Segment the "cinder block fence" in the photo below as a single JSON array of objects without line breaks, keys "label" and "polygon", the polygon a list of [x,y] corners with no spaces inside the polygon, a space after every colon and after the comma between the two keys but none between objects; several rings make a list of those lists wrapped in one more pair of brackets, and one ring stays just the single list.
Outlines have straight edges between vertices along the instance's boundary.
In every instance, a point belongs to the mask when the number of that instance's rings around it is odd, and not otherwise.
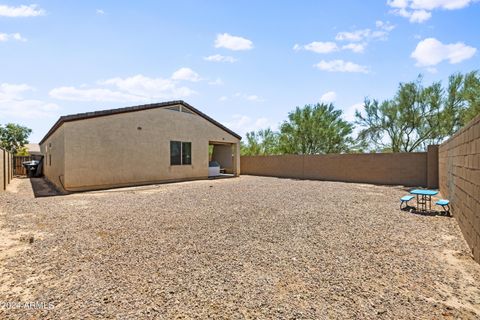
[{"label": "cinder block fence", "polygon": [[480,116],[478,116],[467,125],[448,140],[441,145],[439,149],[439,181],[441,194],[451,201],[452,213],[457,220],[465,238],[471,249],[476,261],[480,262]]},{"label": "cinder block fence", "polygon": [[422,186],[433,188],[438,188],[438,146],[429,146],[427,152],[405,153],[380,153],[350,154],[306,155],[253,156],[245,156],[241,157],[242,174],[282,177],[287,178],[321,180],[381,184],[391,185]]}]

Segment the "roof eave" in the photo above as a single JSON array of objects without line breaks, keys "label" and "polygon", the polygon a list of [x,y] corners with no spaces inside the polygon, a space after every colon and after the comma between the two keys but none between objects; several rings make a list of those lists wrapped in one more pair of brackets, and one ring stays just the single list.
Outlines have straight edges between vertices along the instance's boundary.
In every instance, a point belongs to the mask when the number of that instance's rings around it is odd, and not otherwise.
[{"label": "roof eave", "polygon": [[106,110],[82,113],[64,116],[61,116],[57,121],[42,139],[39,143],[40,146],[65,122],[77,121],[91,118],[107,116],[131,112],[142,111],[157,108],[161,108],[180,104],[190,109],[197,114],[213,124],[218,127],[240,140],[243,138],[236,133],[202,112],[195,108],[189,104],[182,100],[175,100],[161,103],[149,104]]}]

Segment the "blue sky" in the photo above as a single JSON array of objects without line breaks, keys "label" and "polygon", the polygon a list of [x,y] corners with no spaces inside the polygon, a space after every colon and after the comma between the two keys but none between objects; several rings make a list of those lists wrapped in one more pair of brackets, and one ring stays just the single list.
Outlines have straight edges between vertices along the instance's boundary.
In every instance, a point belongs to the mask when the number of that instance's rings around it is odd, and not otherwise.
[{"label": "blue sky", "polygon": [[468,0],[319,1],[48,1],[23,2],[0,0],[0,124],[15,122],[33,128],[31,142],[38,142],[61,115],[178,99],[184,100],[241,134],[251,130],[268,127],[276,128],[296,106],[323,101],[333,101],[336,107],[345,110],[344,118],[350,119],[365,97],[384,99],[393,97],[399,82],[414,80],[422,72],[426,83],[440,80],[445,82],[451,73],[479,70],[480,26],[480,2]]}]

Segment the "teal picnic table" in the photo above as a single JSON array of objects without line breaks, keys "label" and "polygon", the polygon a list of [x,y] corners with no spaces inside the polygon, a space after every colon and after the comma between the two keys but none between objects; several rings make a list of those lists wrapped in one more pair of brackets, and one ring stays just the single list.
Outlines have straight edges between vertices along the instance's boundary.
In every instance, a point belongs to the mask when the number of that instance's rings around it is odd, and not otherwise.
[{"label": "teal picnic table", "polygon": [[417,205],[421,211],[427,211],[427,203],[429,207],[430,212],[431,210],[431,197],[436,195],[438,194],[438,190],[419,189],[415,189],[410,191],[410,193],[416,195],[417,201]]}]

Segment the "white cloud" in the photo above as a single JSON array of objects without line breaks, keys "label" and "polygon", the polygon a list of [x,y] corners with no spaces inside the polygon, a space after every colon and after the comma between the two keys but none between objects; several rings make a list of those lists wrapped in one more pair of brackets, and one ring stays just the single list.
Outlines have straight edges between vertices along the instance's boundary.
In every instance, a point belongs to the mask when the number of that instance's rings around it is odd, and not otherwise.
[{"label": "white cloud", "polygon": [[390,12],[409,19],[413,23],[421,23],[431,18],[431,11],[439,9],[446,10],[454,10],[464,8],[468,6],[474,2],[479,0],[390,0],[386,3],[394,9]]},{"label": "white cloud", "polygon": [[387,3],[390,6],[396,8],[403,8],[407,7],[408,3],[409,0],[388,0]]},{"label": "white cloud", "polygon": [[55,110],[59,109],[58,105],[34,99],[29,99],[24,97],[24,93],[35,91],[34,88],[25,84],[16,84],[2,83],[0,86],[0,115],[7,117],[32,118],[45,117],[52,116]]},{"label": "white cloud", "polygon": [[375,25],[376,29],[371,29],[367,28],[363,29],[359,29],[351,31],[345,31],[337,33],[335,37],[336,41],[346,41],[351,42],[341,47],[344,50],[350,50],[356,53],[360,53],[364,52],[369,42],[374,41],[383,40],[387,40],[390,32],[395,29],[395,25],[391,24],[390,22],[386,21],[376,20]]},{"label": "white cloud", "polygon": [[272,130],[276,130],[277,125],[273,123],[267,118],[261,117],[254,119],[250,117],[245,115],[235,114],[230,120],[224,123],[225,126],[241,135],[241,136],[245,136],[246,132],[255,131],[261,129],[272,128]]},{"label": "white cloud", "polygon": [[304,50],[311,51],[317,53],[330,53],[338,50],[338,47],[336,43],[332,42],[320,42],[316,41],[302,46],[297,44],[295,44],[293,48],[296,52],[297,51],[304,49]]},{"label": "white cloud", "polygon": [[415,10],[408,16],[410,22],[415,23],[421,23],[431,18],[431,13],[427,11],[423,10]]},{"label": "white cloud", "polygon": [[78,101],[87,101],[110,102],[125,102],[140,101],[144,99],[142,97],[108,89],[98,88],[81,88],[69,87],[65,86],[52,89],[48,94],[53,98],[61,100]]},{"label": "white cloud", "polygon": [[222,79],[220,78],[215,78],[217,79],[208,82],[209,85],[224,85],[224,83]]},{"label": "white cloud", "polygon": [[365,66],[359,65],[352,62],[341,60],[333,60],[327,61],[323,60],[313,66],[321,70],[331,72],[341,72],[364,73],[368,73],[369,71],[367,67]]},{"label": "white cloud", "polygon": [[4,42],[12,40],[18,41],[25,42],[28,40],[25,38],[19,33],[8,34],[4,33],[0,33],[0,42]]},{"label": "white cloud", "polygon": [[0,5],[0,16],[11,17],[29,17],[45,15],[45,10],[40,8],[35,4],[31,4],[33,5],[23,5],[15,7],[16,6]]},{"label": "white cloud", "polygon": [[25,92],[32,91],[35,89],[26,84],[15,84],[3,83],[1,84],[0,85],[0,100],[4,101],[7,100],[12,100],[18,98],[22,98],[22,94]]},{"label": "white cloud", "polygon": [[201,80],[201,79],[198,73],[189,68],[183,67],[173,73],[171,78],[174,80],[180,80],[196,82]]},{"label": "white cloud", "polygon": [[250,101],[263,101],[259,96],[255,95],[247,95],[245,98]]},{"label": "white cloud", "polygon": [[394,13],[398,15],[409,19],[410,22],[415,23],[422,23],[430,19],[431,17],[431,13],[427,11],[423,10],[416,10],[410,11],[406,9],[402,8],[401,9],[397,9],[392,11]]},{"label": "white cloud", "polygon": [[51,97],[62,100],[81,101],[99,101],[104,102],[108,101],[131,102],[135,101],[142,102],[164,99],[178,99],[190,96],[197,92],[187,87],[178,85],[178,81],[172,79],[152,78],[141,75],[136,75],[131,77],[123,78],[118,77],[97,82],[100,87],[90,88],[83,86],[78,87],[80,88],[66,86],[52,89],[49,93]]},{"label": "white cloud", "polygon": [[257,102],[264,102],[265,100],[265,99],[257,95],[253,94],[246,94],[239,92],[237,92],[231,97],[235,98],[239,98],[244,99],[248,101]]},{"label": "white cloud", "polygon": [[237,61],[237,59],[233,57],[229,56],[225,56],[218,54],[214,54],[216,55],[212,55],[205,57],[204,56],[204,60],[214,62],[224,62],[233,63]]},{"label": "white cloud", "polygon": [[405,1],[400,1],[400,5],[399,8],[404,8],[409,7],[413,9],[422,9],[429,10],[440,9],[451,10],[460,9],[466,7],[476,0],[407,0]]},{"label": "white cloud", "polygon": [[419,42],[410,56],[417,61],[415,65],[422,67],[427,67],[434,66],[447,59],[450,64],[459,63],[472,57],[476,53],[477,49],[460,42],[449,44],[444,44],[434,38],[428,38]]},{"label": "white cloud", "polygon": [[343,41],[356,42],[376,40],[386,40],[390,32],[396,28],[389,21],[385,22],[378,20],[375,24],[377,29],[373,30],[368,28],[364,29],[360,29],[352,31],[346,31],[337,33],[335,39],[338,41]]},{"label": "white cloud", "polygon": [[118,89],[126,93],[146,98],[169,98],[184,97],[192,95],[194,91],[186,87],[180,87],[177,82],[170,79],[156,78],[152,78],[141,75],[135,75],[135,76],[124,78],[117,77],[100,82],[100,84],[111,85],[115,86]]},{"label": "white cloud", "polygon": [[217,100],[224,102],[222,101],[227,101],[228,99],[228,97],[226,96],[222,96]]},{"label": "white cloud", "polygon": [[350,32],[338,32],[335,38],[338,41],[351,41],[355,42],[358,41],[362,41],[367,38],[371,35],[371,30],[369,29],[360,29],[362,30],[357,30]]},{"label": "white cloud", "polygon": [[366,43],[349,43],[351,44],[344,45],[343,44],[342,49],[347,50],[351,50],[351,51],[356,53],[360,53],[364,52],[366,45]]},{"label": "white cloud", "polygon": [[343,114],[342,115],[345,121],[352,122],[355,120],[355,114],[356,110],[360,110],[359,111],[363,110],[364,104],[365,103],[357,103],[343,110]]},{"label": "white cloud", "polygon": [[292,49],[296,51],[306,50],[318,53],[329,53],[341,50],[350,50],[356,53],[361,53],[365,51],[365,49],[370,41],[379,40],[387,40],[389,34],[396,26],[387,21],[377,20],[375,24],[376,29],[372,30],[368,28],[349,31],[338,32],[335,37],[335,40],[339,42],[348,41],[349,43],[341,46],[335,42],[329,41],[323,42],[319,41],[315,41],[305,45],[295,44]]},{"label": "white cloud", "polygon": [[378,29],[384,30],[388,32],[393,31],[391,30],[395,29],[395,25],[392,25],[389,21],[385,22],[380,20],[377,20],[375,24]]},{"label": "white cloud", "polygon": [[320,101],[326,103],[331,103],[335,101],[337,96],[335,91],[328,91],[321,96]]},{"label": "white cloud", "polygon": [[96,14],[99,15],[104,15],[105,13],[106,12],[102,9],[96,9]]},{"label": "white cloud", "polygon": [[244,50],[249,50],[253,49],[253,42],[250,40],[242,37],[236,36],[231,35],[227,33],[222,33],[224,34],[218,34],[214,45],[217,48],[225,48],[231,50],[237,51]]}]

